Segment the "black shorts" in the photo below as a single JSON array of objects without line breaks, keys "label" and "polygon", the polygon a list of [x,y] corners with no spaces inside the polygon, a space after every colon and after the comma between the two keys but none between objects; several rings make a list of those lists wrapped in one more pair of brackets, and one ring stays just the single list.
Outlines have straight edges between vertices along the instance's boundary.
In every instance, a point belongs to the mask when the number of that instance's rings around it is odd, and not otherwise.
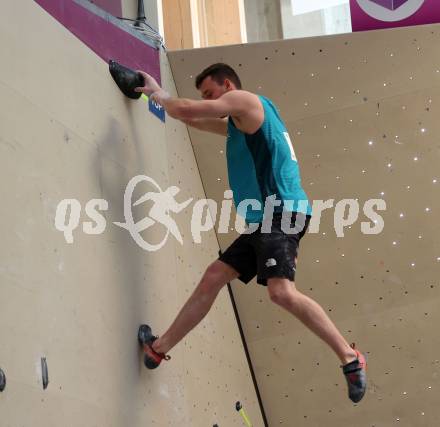
[{"label": "black shorts", "polygon": [[[267,280],[270,278],[286,278],[294,282],[296,267],[296,259],[300,240],[306,232],[310,221],[310,216],[294,212],[293,211],[291,220],[287,227],[291,230],[286,234],[281,227],[281,214],[274,214],[270,233],[262,231],[262,224],[260,224],[257,230],[250,234],[241,234],[227,249],[224,253],[220,255],[219,259],[232,267],[240,274],[239,278],[242,282],[247,283],[257,275],[257,283],[267,286]],[[286,226],[282,227],[286,230]]]}]

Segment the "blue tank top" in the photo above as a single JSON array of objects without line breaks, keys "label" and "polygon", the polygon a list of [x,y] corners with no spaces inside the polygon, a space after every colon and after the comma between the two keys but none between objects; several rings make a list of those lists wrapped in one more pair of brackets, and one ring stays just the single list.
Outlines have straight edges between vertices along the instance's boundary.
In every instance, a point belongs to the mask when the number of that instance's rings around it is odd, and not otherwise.
[{"label": "blue tank top", "polygon": [[231,117],[228,120],[228,133],[226,145],[229,184],[232,191],[237,212],[240,216],[244,217],[247,223],[261,223],[263,219],[264,209],[266,198],[270,196],[281,203],[278,207],[274,202],[274,212],[279,213],[284,210],[311,215],[312,210],[306,194],[301,185],[301,181],[299,167],[288,131],[275,106],[268,98],[260,95],[259,97],[264,109],[264,120],[260,128],[253,134],[247,134],[237,129]]}]

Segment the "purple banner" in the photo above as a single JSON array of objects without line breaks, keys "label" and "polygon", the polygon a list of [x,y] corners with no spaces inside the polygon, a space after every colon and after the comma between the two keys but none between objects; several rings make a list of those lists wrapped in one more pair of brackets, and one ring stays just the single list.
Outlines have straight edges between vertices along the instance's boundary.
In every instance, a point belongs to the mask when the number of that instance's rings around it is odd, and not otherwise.
[{"label": "purple banner", "polygon": [[34,0],[44,9],[77,37],[100,57],[107,62],[111,59],[115,60],[120,63],[135,70],[140,69],[150,74],[160,83],[160,69],[159,50],[149,45],[127,31],[120,28],[108,20],[94,13],[73,0]]},{"label": "purple banner", "polygon": [[360,31],[398,27],[437,23],[440,22],[440,0],[350,0],[351,15],[353,32]]}]

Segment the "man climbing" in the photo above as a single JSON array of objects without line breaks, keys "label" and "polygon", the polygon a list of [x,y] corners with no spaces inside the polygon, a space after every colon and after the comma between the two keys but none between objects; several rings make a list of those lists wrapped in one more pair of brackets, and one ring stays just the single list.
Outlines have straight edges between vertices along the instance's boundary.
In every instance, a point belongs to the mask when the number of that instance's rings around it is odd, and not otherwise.
[{"label": "man climbing", "polygon": [[237,212],[244,217],[248,226],[247,232],[240,235],[224,253],[208,267],[195,290],[167,331],[160,337],[153,336],[149,326],[143,324],[139,330],[139,341],[143,345],[145,366],[155,369],[164,359],[169,360],[168,352],[206,316],[219,292],[227,283],[237,278],[247,284],[256,274],[258,283],[267,286],[270,299],[291,313],[332,348],[342,363],[342,369],[348,385],[349,399],[358,403],[366,392],[366,363],[364,355],[347,343],[320,305],[297,289],[294,283],[299,242],[305,233],[311,217],[311,208],[301,184],[298,162],[287,130],[275,106],[268,98],[243,90],[238,76],[230,66],[219,63],[210,66],[196,77],[196,86],[204,100],[194,100],[170,97],[149,74],[142,72],[145,82],[144,86],[135,90],[146,94],[154,101],[163,106],[168,115],[198,129],[226,136],[228,176]]}]

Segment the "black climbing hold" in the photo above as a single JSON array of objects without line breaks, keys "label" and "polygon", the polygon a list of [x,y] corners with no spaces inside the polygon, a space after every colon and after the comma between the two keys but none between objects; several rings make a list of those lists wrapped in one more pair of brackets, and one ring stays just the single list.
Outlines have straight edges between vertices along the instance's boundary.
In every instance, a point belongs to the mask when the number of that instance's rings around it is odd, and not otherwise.
[{"label": "black climbing hold", "polygon": [[109,70],[113,78],[120,89],[126,96],[132,99],[137,99],[141,97],[142,93],[133,91],[137,87],[144,87],[144,80],[143,76],[139,73],[118,63],[113,60],[109,60]]},{"label": "black climbing hold", "polygon": [[42,357],[41,360],[42,371],[42,375],[43,389],[45,390],[47,387],[49,383],[48,373],[48,369],[47,362],[45,357]]},{"label": "black climbing hold", "polygon": [[242,409],[242,406],[240,402],[238,400],[236,403],[236,410],[239,411]]},{"label": "black climbing hold", "polygon": [[6,377],[2,369],[0,369],[0,392],[3,392],[6,386]]}]

